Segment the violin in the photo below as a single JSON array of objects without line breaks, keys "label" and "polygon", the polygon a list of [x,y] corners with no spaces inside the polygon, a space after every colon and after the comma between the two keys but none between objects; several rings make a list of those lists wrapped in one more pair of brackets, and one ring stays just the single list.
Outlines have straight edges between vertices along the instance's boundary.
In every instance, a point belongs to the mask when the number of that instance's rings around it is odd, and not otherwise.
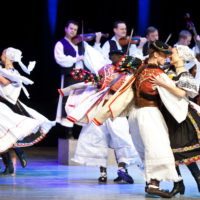
[{"label": "violin", "polygon": [[138,36],[131,37],[131,41],[130,38],[130,36],[125,36],[127,37],[123,37],[119,39],[119,43],[121,46],[125,46],[129,44],[129,40],[130,42],[130,44],[134,44],[138,45],[140,41],[140,38],[142,37]]},{"label": "violin", "polygon": [[[83,41],[91,41],[96,37],[96,33],[87,33],[89,34],[85,34],[81,35],[83,34],[78,35],[73,38],[72,37],[72,42],[73,44],[77,44]],[[104,34],[102,32],[102,37],[108,38],[109,36],[109,34],[108,33]]]}]

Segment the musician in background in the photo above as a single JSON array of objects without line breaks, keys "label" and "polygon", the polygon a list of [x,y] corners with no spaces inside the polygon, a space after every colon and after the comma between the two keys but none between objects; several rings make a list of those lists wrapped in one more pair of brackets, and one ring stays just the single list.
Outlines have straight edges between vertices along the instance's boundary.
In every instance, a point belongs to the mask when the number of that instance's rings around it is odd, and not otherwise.
[{"label": "musician in background", "polygon": [[[70,85],[75,84],[76,82],[73,78],[70,73],[74,68],[84,68],[84,62],[83,64],[84,54],[84,46],[81,42],[77,44],[73,44],[73,38],[77,36],[78,28],[79,28],[79,24],[78,22],[73,20],[68,20],[65,26],[65,36],[55,44],[54,51],[54,57],[57,64],[59,65],[61,73],[61,88],[66,87]],[[81,129],[80,126],[74,125],[66,119],[66,115],[64,107],[67,99],[67,97],[63,98],[60,94],[58,105],[57,107],[56,122],[61,124],[61,125],[69,128],[66,128],[66,137],[69,138],[73,138],[71,137],[77,138]],[[99,34],[97,38],[96,36],[96,41],[100,40],[101,34]],[[73,130],[68,127],[72,127],[74,126]]]},{"label": "musician in background", "polygon": [[150,42],[152,42],[158,40],[159,40],[159,34],[158,29],[152,26],[148,27],[146,30],[146,35],[147,41],[144,45],[143,48],[142,52],[143,50],[143,56],[147,56],[148,54],[148,50]]},{"label": "musician in background", "polygon": [[187,30],[184,30],[180,31],[178,38],[178,41],[175,45],[174,43],[174,47],[178,45],[182,45],[189,46],[191,42],[192,36],[192,34]]},{"label": "musician in background", "polygon": [[[190,46],[192,38],[192,33],[190,31],[186,30],[181,30],[183,31],[180,31],[178,39],[178,41],[175,45],[174,43],[174,46],[181,45]],[[196,44],[195,45],[192,49],[194,51],[195,55],[198,60],[199,62],[200,60],[200,52],[199,48],[197,44],[197,42],[200,42],[200,37],[198,34],[194,39]],[[192,72],[192,68],[191,71],[194,75],[195,72]],[[194,71],[196,70],[195,68]]]},{"label": "musician in background", "polygon": [[[102,53],[107,60],[109,60],[109,53],[112,51],[118,50],[122,50],[125,55],[128,51],[128,55],[137,57],[141,58],[143,56],[142,53],[142,49],[145,42],[146,44],[146,38],[142,38],[141,36],[139,44],[137,47],[135,44],[130,44],[130,47],[128,44],[124,46],[120,45],[120,41],[118,41],[122,38],[125,38],[127,35],[127,27],[125,22],[120,20],[115,22],[114,21],[113,28],[114,36],[109,40],[105,42],[101,49],[100,44],[100,40],[98,44],[96,41],[95,48],[97,49]],[[110,62],[111,64],[111,61]]]},{"label": "musician in background", "polygon": [[[199,62],[200,60],[200,50],[197,44],[191,49],[193,50],[195,54],[197,59],[198,59]],[[197,34],[195,41],[200,42],[200,36],[198,35]]]}]

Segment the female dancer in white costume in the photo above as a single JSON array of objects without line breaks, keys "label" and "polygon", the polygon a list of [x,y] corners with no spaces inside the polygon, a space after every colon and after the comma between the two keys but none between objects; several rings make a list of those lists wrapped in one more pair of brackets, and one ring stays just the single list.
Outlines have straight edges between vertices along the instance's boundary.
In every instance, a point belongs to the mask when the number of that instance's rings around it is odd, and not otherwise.
[{"label": "female dancer in white costume", "polygon": [[30,63],[27,69],[21,61],[21,54],[22,54],[20,50],[9,47],[3,51],[1,56],[0,79],[0,153],[2,153],[3,160],[6,166],[6,168],[3,174],[12,174],[13,170],[11,161],[10,156],[8,152],[6,152],[9,148],[30,146],[42,140],[46,135],[51,128],[51,127],[55,125],[55,122],[49,120],[45,117],[36,111],[30,108],[19,101],[19,96],[22,89],[28,97],[28,93],[23,84],[34,84],[31,80],[25,77],[20,75],[18,71],[13,67],[13,62],[18,62],[21,67],[26,73],[30,73],[36,63]]}]

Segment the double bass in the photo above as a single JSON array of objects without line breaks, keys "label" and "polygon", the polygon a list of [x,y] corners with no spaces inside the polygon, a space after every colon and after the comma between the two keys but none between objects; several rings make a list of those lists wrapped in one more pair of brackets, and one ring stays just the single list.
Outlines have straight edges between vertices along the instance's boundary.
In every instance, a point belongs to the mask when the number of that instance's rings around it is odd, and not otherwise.
[{"label": "double bass", "polygon": [[[196,44],[199,50],[200,53],[200,41],[199,41],[196,39],[198,35],[198,34],[194,25],[194,24],[190,19],[190,14],[188,13],[186,13],[185,17],[187,24],[188,29],[192,31],[193,32],[195,44]],[[200,60],[200,54],[199,52],[196,56],[198,60],[199,62]]]}]

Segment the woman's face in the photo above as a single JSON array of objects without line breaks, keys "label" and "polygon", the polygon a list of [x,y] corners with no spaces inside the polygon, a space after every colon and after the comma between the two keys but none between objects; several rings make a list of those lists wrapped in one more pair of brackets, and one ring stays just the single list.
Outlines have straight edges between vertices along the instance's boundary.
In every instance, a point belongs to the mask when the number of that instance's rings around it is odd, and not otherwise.
[{"label": "woman's face", "polygon": [[174,65],[180,61],[181,60],[182,60],[179,55],[177,50],[176,47],[172,49],[172,52],[171,59],[170,63]]},{"label": "woman's face", "polygon": [[5,64],[6,60],[6,51],[5,49],[2,53],[1,58],[2,63]]}]

